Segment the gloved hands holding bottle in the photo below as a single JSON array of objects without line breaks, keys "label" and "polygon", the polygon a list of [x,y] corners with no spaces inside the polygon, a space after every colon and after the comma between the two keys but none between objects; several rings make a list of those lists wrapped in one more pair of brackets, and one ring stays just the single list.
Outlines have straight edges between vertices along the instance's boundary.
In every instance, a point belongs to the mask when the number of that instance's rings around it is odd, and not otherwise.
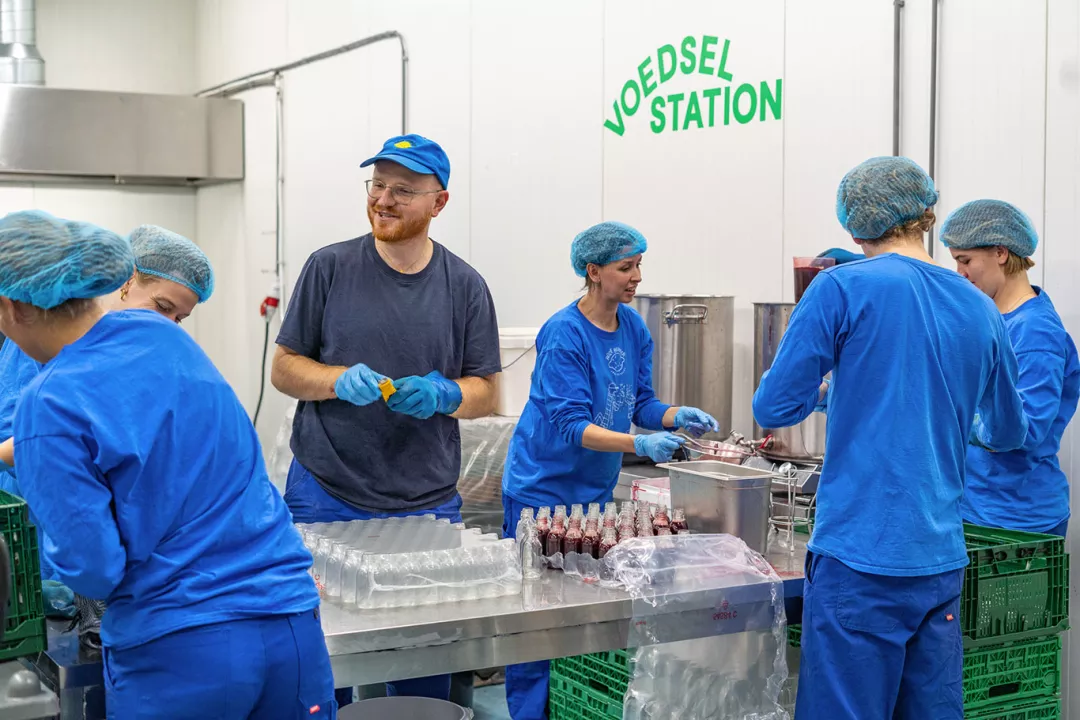
[{"label": "gloved hands holding bottle", "polygon": [[681,437],[668,432],[658,432],[646,435],[635,435],[634,440],[635,455],[642,457],[648,457],[657,463],[670,461],[674,453],[687,441]]},{"label": "gloved hands holding bottle", "polygon": [[337,378],[334,388],[336,396],[340,399],[358,406],[366,406],[382,397],[381,391],[378,386],[380,382],[386,378],[365,365],[361,363],[349,368]]},{"label": "gloved hands holding bottle", "polygon": [[718,422],[709,414],[699,409],[691,407],[680,407],[677,411],[674,418],[675,427],[684,429],[694,437],[699,437],[708,432],[719,432]]},{"label": "gloved hands holding bottle", "polygon": [[437,413],[448,415],[456,411],[462,402],[462,392],[460,386],[455,382],[446,378],[436,370],[423,377],[413,376],[394,381],[395,393],[386,401],[391,410],[421,419],[428,419]]}]

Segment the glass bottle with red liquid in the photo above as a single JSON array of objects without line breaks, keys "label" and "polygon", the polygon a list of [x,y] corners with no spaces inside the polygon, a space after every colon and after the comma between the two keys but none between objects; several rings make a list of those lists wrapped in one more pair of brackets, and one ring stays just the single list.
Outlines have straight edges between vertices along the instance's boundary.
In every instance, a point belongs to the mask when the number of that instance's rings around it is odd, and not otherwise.
[{"label": "glass bottle with red liquid", "polygon": [[580,523],[580,518],[576,523],[572,516],[565,535],[562,539],[562,550],[564,557],[572,552],[581,553],[584,536],[584,532]]},{"label": "glass bottle with red liquid", "polygon": [[682,508],[677,508],[673,510],[673,514],[670,525],[671,529],[674,534],[681,534],[687,532],[688,528],[685,512]]},{"label": "glass bottle with red liquid", "polygon": [[586,520],[582,544],[582,554],[589,555],[595,558],[598,558],[599,544],[601,537],[599,519],[599,505],[596,505],[595,517],[591,507],[590,513]]},{"label": "glass bottle with red liquid", "polygon": [[556,506],[555,515],[552,521],[545,545],[545,552],[547,556],[552,556],[562,551],[563,539],[567,532],[567,522],[565,506],[560,505]]},{"label": "glass bottle with red liquid", "polygon": [[598,551],[598,557],[601,558],[605,557],[610,550],[618,544],[618,540],[616,532],[613,528],[605,528],[601,536]]},{"label": "glass bottle with red liquid", "polygon": [[536,525],[538,537],[542,548],[546,548],[547,537],[551,527],[551,510],[547,506],[540,508],[536,518]]},{"label": "glass bottle with red liquid", "polygon": [[668,513],[667,505],[659,505],[652,521],[652,526],[658,535],[661,528],[670,528],[670,519]]}]

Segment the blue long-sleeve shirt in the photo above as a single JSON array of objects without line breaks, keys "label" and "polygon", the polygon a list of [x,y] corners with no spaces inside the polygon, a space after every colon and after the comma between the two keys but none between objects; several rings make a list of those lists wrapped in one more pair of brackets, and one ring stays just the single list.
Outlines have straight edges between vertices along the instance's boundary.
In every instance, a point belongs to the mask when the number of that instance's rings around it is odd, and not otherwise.
[{"label": "blue long-sleeve shirt", "polygon": [[[18,401],[23,390],[41,369],[42,365],[28,356],[11,339],[5,339],[0,350],[0,441],[4,441],[13,436],[14,417]],[[0,489],[15,495],[20,495],[15,474],[9,470],[0,471]]]},{"label": "blue long-sleeve shirt", "polygon": [[632,423],[644,429],[659,430],[669,406],[656,399],[652,384],[652,340],[645,322],[633,308],[620,304],[617,313],[619,328],[612,333],[598,328],[583,315],[575,302],[548,319],[537,337],[537,357],[531,381],[530,396],[510,442],[503,478],[503,492],[521,503],[534,506],[602,502],[610,498],[618,479],[622,454],[582,448],[582,436],[590,423],[620,433],[629,432]]},{"label": "blue long-sleeve shirt", "polygon": [[311,561],[281,497],[268,479],[255,431],[233,391],[193,339],[162,316],[147,310],[106,313],[82,338],[64,348],[25,388],[16,416],[15,433],[20,489],[45,532],[45,550],[62,582],[86,597],[108,600],[102,624],[103,645],[119,649],[136,646],[178,630],[238,619],[301,612],[318,606],[319,596],[307,571]]},{"label": "blue long-sleeve shirt", "polygon": [[1028,421],[1028,433],[1021,447],[1013,451],[992,453],[971,445],[967,451],[967,479],[962,508],[964,519],[977,524],[1036,532],[1051,530],[1070,517],[1070,497],[1068,480],[1057,461],[1063,432],[1075,413],[1080,395],[1080,365],[1075,344],[1065,329],[1048,295],[1036,287],[1037,296],[1003,317],[1019,366],[1019,387]]},{"label": "blue long-sleeve shirt", "polygon": [[960,509],[969,432],[978,408],[989,444],[1004,451],[1020,446],[1027,432],[1022,402],[1016,389],[1017,365],[1001,318],[991,300],[952,270],[891,253],[825,270],[815,278],[794,311],[768,376],[763,378],[753,399],[754,416],[762,427],[785,427],[802,421],[814,410],[823,376],[832,370],[832,392],[829,399],[825,458],[817,499],[816,525],[809,546],[812,551],[836,558],[857,571],[904,576],[931,575],[967,565]]}]

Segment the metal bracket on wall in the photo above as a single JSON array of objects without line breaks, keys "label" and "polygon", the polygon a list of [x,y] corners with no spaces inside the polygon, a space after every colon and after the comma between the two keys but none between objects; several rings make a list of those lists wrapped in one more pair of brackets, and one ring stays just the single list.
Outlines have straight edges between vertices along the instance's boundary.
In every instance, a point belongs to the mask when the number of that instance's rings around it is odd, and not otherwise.
[{"label": "metal bracket on wall", "polygon": [[[929,162],[928,173],[937,186],[936,170],[937,110],[938,91],[937,86],[938,82],[939,14],[940,0],[932,0],[931,53],[930,82],[929,140]],[[935,247],[935,230],[932,226],[928,234],[928,253],[933,259]]]},{"label": "metal bracket on wall", "polygon": [[905,5],[905,0],[894,0],[894,37],[893,70],[893,148],[893,156],[900,156],[901,103],[902,19],[902,10]]}]

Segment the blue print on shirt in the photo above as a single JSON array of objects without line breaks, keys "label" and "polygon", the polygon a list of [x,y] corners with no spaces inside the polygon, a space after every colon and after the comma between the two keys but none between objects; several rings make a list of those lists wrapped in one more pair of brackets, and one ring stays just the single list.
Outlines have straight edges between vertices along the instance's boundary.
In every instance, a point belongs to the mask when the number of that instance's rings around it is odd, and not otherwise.
[{"label": "blue print on shirt", "polygon": [[[604,409],[595,416],[594,420],[595,424],[606,429],[612,429],[620,413],[625,415],[627,420],[632,420],[636,401],[636,395],[635,378],[629,377],[627,382],[608,382]],[[627,357],[625,351],[620,347],[611,347],[604,356],[612,378],[622,379],[627,367]]]}]

